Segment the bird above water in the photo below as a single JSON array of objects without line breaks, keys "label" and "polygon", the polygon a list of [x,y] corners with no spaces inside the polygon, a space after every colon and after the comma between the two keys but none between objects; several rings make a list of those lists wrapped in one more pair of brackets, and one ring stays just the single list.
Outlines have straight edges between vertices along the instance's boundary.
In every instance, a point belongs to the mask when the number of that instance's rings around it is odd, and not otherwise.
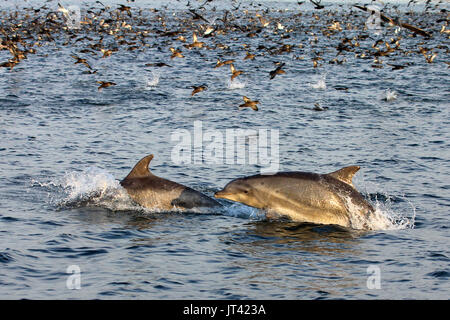
[{"label": "bird above water", "polygon": [[231,77],[231,81],[232,81],[238,76],[244,72],[240,70],[236,70],[233,64],[231,62],[230,67],[230,69],[232,74]]},{"label": "bird above water", "polygon": [[199,42],[197,36],[195,32],[193,34],[193,42],[191,44],[185,45],[184,46],[189,49],[194,48],[201,48],[206,44],[203,42]]},{"label": "bird above water", "polygon": [[270,79],[272,79],[278,74],[283,74],[287,73],[281,68],[285,65],[285,63],[281,63],[275,70],[271,71],[270,71],[269,75],[270,73]]},{"label": "bird above water", "polygon": [[207,85],[203,84],[204,85],[196,86],[192,86],[193,90],[194,89],[191,94],[191,96],[193,96],[197,93],[198,93],[207,89],[208,87]]},{"label": "bird above water", "polygon": [[247,97],[245,96],[243,96],[244,103],[240,105],[239,104],[239,109],[247,107],[249,107],[255,111],[259,111],[258,110],[257,104],[259,104],[259,101],[255,100],[256,101],[253,101]]},{"label": "bird above water", "polygon": [[76,58],[76,62],[73,64],[77,64],[80,63],[84,65],[90,69],[92,69],[88,62],[87,63],[87,59],[78,57],[79,56],[73,55],[72,56],[75,60]]},{"label": "bird above water", "polygon": [[255,57],[255,55],[248,52],[247,51],[245,58],[244,56],[244,60],[251,59],[252,61]]},{"label": "bird above water", "polygon": [[99,88],[98,86],[98,91],[100,91],[104,88],[106,88],[110,86],[116,85],[117,84],[113,82],[103,81],[97,81],[98,84],[100,84]]},{"label": "bird above water", "polygon": [[217,59],[217,62],[215,68],[218,68],[224,65],[228,64],[232,64],[235,60],[233,59],[222,61],[219,59]]},{"label": "bird above water", "polygon": [[171,58],[172,59],[176,57],[180,58],[184,58],[183,54],[182,56],[182,51],[178,50],[175,49],[171,47],[172,48],[169,48],[172,53]]}]

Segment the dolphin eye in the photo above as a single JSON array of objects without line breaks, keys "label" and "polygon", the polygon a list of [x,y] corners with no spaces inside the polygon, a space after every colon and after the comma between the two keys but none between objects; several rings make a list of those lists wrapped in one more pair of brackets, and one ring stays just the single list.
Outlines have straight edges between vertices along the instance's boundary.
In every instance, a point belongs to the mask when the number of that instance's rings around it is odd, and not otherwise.
[{"label": "dolphin eye", "polygon": [[244,193],[248,194],[248,190],[245,190]]}]

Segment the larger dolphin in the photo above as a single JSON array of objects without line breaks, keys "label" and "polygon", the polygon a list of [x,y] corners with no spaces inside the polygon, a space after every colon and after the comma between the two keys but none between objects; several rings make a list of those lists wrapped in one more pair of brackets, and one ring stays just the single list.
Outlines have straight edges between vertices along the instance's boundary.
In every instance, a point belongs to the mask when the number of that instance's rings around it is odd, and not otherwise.
[{"label": "larger dolphin", "polygon": [[188,187],[166,179],[158,177],[150,172],[149,165],[154,156],[151,154],[141,159],[134,167],[131,171],[120,183],[126,190],[132,199],[141,206],[152,209],[164,210],[181,209],[188,209],[206,207],[220,207],[221,204],[205,195]]},{"label": "larger dolphin", "polygon": [[240,202],[250,206],[266,210],[268,217],[285,216],[294,221],[324,224],[333,224],[361,229],[369,229],[367,222],[369,215],[375,212],[373,208],[354,187],[352,183],[353,176],[361,168],[357,166],[349,166],[328,174],[320,174],[304,172],[282,172],[272,175],[257,175],[236,179],[228,183],[224,189],[215,193],[215,197]]}]

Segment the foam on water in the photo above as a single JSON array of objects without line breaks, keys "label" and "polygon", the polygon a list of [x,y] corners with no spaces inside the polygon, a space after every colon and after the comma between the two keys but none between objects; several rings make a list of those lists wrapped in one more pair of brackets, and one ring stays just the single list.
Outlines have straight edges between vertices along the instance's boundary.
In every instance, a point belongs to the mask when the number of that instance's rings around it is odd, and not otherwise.
[{"label": "foam on water", "polygon": [[160,71],[151,70],[150,73],[152,73],[148,76],[141,76],[138,80],[138,86],[139,86],[145,90],[148,90],[158,86],[160,79],[160,75],[161,75]]},{"label": "foam on water", "polygon": [[223,214],[229,216],[242,218],[254,220],[262,220],[265,218],[265,214],[263,211],[256,208],[250,207],[240,203],[232,203],[232,204],[228,206],[224,206],[222,210]]},{"label": "foam on water", "polygon": [[43,183],[33,180],[33,184],[52,189],[56,187],[57,191],[52,193],[50,202],[58,207],[98,206],[113,210],[134,210],[138,208],[129,197],[125,189],[121,187],[119,181],[114,178],[114,176],[107,171],[96,167],[90,167],[80,172],[75,170],[67,173],[62,177],[56,178],[48,182]]},{"label": "foam on water", "polygon": [[242,82],[237,79],[234,79],[232,82],[229,78],[228,80],[228,84],[227,85],[228,89],[232,90],[235,89],[241,89],[245,87],[246,85],[246,83],[244,82]]},{"label": "foam on water", "polygon": [[382,230],[392,230],[409,229],[414,228],[415,214],[415,209],[412,205],[412,215],[408,216],[408,215],[398,210],[394,210],[393,205],[388,195],[384,195],[385,201],[375,199],[375,201],[371,203],[374,209],[374,211],[366,218],[357,213],[362,209],[360,207],[352,202],[350,198],[346,198],[346,205],[351,214],[351,219],[352,228],[357,229]]},{"label": "foam on water", "polygon": [[322,74],[318,80],[316,77],[315,82],[311,83],[310,86],[315,89],[321,90],[325,90],[327,88],[326,83],[326,74],[323,75]]},{"label": "foam on water", "polygon": [[392,201],[390,195],[384,195],[385,200],[384,201],[376,199],[373,204],[375,211],[371,218],[371,223],[377,228],[374,230],[391,230],[412,229],[414,228],[416,212],[415,206],[407,199],[404,197],[402,197],[404,201],[408,204],[411,210],[410,214],[394,209]]},{"label": "foam on water", "polygon": [[77,199],[82,197],[87,194],[96,193],[103,193],[110,189],[116,189],[120,187],[119,181],[118,181],[108,172],[106,170],[95,167],[90,167],[85,170],[81,172],[70,172],[66,174],[63,178],[63,183],[62,185],[67,192],[69,200]]},{"label": "foam on water", "polygon": [[393,90],[388,89],[385,93],[384,100],[389,101],[393,101],[397,99],[397,92]]}]

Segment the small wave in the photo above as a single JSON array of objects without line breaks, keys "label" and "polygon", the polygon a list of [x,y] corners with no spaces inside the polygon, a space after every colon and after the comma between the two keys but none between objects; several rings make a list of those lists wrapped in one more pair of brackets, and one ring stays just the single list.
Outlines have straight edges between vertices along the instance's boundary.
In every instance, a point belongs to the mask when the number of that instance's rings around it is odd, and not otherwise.
[{"label": "small wave", "polygon": [[5,252],[0,252],[0,263],[8,263],[15,260],[14,259],[10,254],[9,254]]},{"label": "small wave", "polygon": [[445,270],[439,270],[427,274],[427,276],[429,276],[437,278],[449,278],[450,276],[450,272]]}]

